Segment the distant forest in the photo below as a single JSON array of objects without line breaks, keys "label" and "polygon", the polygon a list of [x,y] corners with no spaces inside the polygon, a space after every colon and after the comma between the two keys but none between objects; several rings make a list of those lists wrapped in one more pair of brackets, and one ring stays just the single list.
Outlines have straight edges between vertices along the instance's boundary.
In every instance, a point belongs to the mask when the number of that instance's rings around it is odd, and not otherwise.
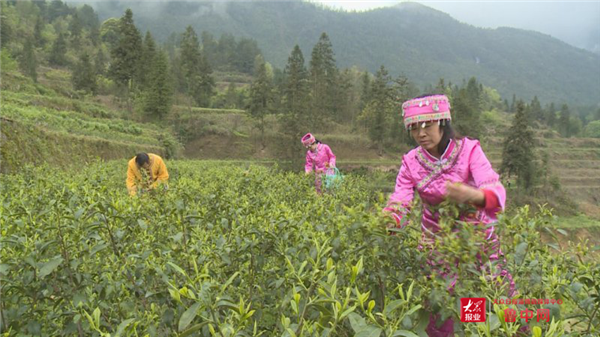
[{"label": "distant forest", "polygon": [[[324,130],[330,122],[350,124],[369,133],[377,144],[409,139],[400,127],[399,102],[422,93],[445,93],[451,97],[459,131],[466,135],[479,136],[482,111],[516,111],[517,95],[502,98],[496,88],[488,87],[475,77],[454,83],[439,77],[435,82],[421,87],[409,77],[391,75],[387,65],[382,65],[373,73],[355,67],[340,68],[333,44],[327,32],[318,33],[318,41],[307,54],[298,44],[289,50],[286,65],[281,69],[267,62],[256,40],[245,37],[239,38],[227,33],[218,36],[205,30],[199,34],[189,25],[181,32],[172,34],[162,42],[157,42],[149,31],[143,32],[136,26],[134,12],[128,8],[120,17],[99,22],[98,15],[90,5],[73,7],[57,0],[51,2],[37,1],[2,1],[2,56],[3,72],[15,67],[36,81],[39,66],[66,68],[72,72],[72,82],[75,89],[94,95],[115,95],[123,98],[131,109],[159,118],[168,114],[175,99],[191,107],[243,109],[256,118],[259,128],[263,130],[265,116],[272,114],[288,116],[282,119],[293,134],[305,129]],[[581,135],[595,136],[599,132],[600,108],[578,104],[541,103],[536,96],[525,106],[531,119],[555,129],[567,137]]]},{"label": "distant forest", "polygon": [[198,34],[204,31],[210,32],[217,38],[224,33],[254,39],[262,50],[264,58],[274,66],[280,68],[285,67],[290,52],[296,44],[304,51],[310,51],[317,42],[322,32],[326,32],[335,48],[337,66],[342,67],[356,66],[374,74],[383,63],[393,76],[404,75],[420,87],[436,82],[440,78],[456,83],[474,76],[485,85],[495,88],[504,97],[510,97],[514,94],[529,101],[536,95],[543,103],[555,102],[560,104],[593,105],[600,103],[600,55],[573,47],[559,40],[537,32],[511,28],[483,29],[464,24],[446,14],[416,3],[402,3],[397,6],[356,13],[331,10],[306,1],[292,0],[288,1],[176,2],[101,2],[92,4],[102,19],[121,16],[126,8],[131,8],[136,16],[136,23],[142,31],[150,30],[159,41],[164,41],[174,33],[179,34],[190,24]]}]

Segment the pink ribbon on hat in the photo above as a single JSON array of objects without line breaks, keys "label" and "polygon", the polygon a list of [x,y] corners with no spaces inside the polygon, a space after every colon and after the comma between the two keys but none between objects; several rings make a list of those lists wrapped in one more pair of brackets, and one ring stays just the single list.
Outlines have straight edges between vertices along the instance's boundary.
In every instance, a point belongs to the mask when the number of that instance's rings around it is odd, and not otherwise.
[{"label": "pink ribbon on hat", "polygon": [[301,140],[303,145],[306,146],[308,146],[314,143],[315,142],[315,138],[311,133],[307,133],[307,134],[303,136]]}]

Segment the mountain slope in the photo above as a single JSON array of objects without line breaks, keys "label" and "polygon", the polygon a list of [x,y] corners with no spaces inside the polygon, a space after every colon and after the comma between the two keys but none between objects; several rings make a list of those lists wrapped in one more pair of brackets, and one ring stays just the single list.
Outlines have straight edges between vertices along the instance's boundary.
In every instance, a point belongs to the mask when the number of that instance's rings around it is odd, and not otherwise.
[{"label": "mountain slope", "polygon": [[505,98],[514,94],[527,100],[536,95],[544,102],[576,102],[580,104],[596,104],[600,102],[600,56],[571,46],[559,40],[537,32],[509,28],[483,29],[461,23],[446,14],[416,3],[405,3],[392,7],[357,13],[330,10],[308,3],[298,1],[276,2],[238,1],[226,3],[193,2],[144,3],[140,2],[120,2],[98,3],[94,5],[103,19],[114,16],[121,16],[126,6],[133,9],[137,25],[143,30],[149,30],[161,40],[173,33],[181,33],[190,23],[197,32],[208,31],[216,35],[226,33],[256,39],[267,60],[282,69],[294,45],[299,44],[307,60],[321,32],[327,32],[333,44],[338,65],[342,67],[356,65],[374,72],[383,63],[394,75],[403,74],[420,85],[435,84],[439,78],[457,83],[474,75],[487,86],[496,87]]}]

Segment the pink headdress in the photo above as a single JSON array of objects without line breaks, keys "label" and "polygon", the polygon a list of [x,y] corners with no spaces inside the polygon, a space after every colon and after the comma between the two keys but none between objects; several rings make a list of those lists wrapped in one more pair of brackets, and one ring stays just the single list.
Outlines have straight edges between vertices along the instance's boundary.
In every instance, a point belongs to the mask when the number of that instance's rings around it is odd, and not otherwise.
[{"label": "pink headdress", "polygon": [[405,128],[409,128],[414,123],[445,120],[451,120],[450,107],[450,103],[448,97],[444,95],[431,95],[412,99],[407,101],[402,104],[402,115],[404,119]]},{"label": "pink headdress", "polygon": [[304,136],[303,136],[301,140],[303,145],[306,146],[308,146],[314,143],[315,141],[315,137],[310,133],[308,133]]}]

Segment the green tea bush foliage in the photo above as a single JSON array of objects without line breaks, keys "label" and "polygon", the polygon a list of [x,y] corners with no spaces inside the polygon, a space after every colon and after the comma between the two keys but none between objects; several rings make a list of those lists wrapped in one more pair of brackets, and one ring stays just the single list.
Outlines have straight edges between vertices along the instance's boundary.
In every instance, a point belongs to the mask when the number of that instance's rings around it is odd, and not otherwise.
[{"label": "green tea bush foliage", "polygon": [[[478,253],[485,242],[479,227],[453,221],[460,209],[452,205],[440,206],[443,230],[434,248],[450,263],[450,272],[460,276],[451,294],[447,291],[449,280],[438,276],[427,262],[430,251],[419,249],[421,234],[417,211],[412,215],[408,228],[389,234],[380,213],[385,197],[370,191],[365,178],[348,174],[334,194],[316,195],[311,177],[260,166],[186,161],[167,161],[171,177],[168,190],[130,198],[125,190],[125,160],[86,166],[76,171],[62,171],[46,167],[23,167],[19,174],[0,175],[1,275],[0,319],[2,332],[8,336],[41,335],[132,336],[422,336],[431,314],[455,318],[457,334],[469,336],[512,336],[526,322],[505,323],[503,316],[504,305],[489,305],[486,323],[458,323],[459,297],[505,298],[506,284],[475,267]],[[525,207],[512,216],[501,216],[497,225],[508,268],[515,278],[520,298],[561,298],[563,305],[540,305],[551,310],[552,322],[529,321],[531,333],[542,336],[593,336],[599,334],[600,269],[583,244],[560,252],[540,240],[540,233],[553,220],[548,211],[532,216]],[[536,305],[511,307],[534,310]]]}]

